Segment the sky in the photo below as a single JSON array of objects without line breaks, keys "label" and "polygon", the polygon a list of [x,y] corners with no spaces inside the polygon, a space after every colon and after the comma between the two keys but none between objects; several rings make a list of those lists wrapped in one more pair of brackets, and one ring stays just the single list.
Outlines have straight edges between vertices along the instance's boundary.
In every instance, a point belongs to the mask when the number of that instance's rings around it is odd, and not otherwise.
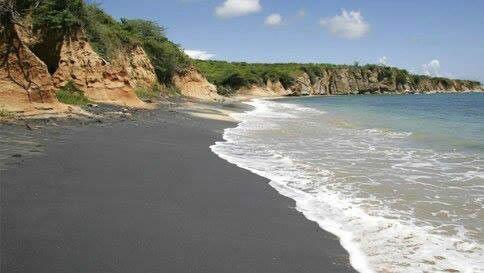
[{"label": "sky", "polygon": [[478,0],[390,0],[196,0],[96,0],[106,12],[117,18],[141,18],[154,21],[167,28],[167,37],[179,45],[191,56],[195,58],[253,62],[284,62],[353,64],[380,63],[407,69],[413,73],[484,81],[484,0]]}]

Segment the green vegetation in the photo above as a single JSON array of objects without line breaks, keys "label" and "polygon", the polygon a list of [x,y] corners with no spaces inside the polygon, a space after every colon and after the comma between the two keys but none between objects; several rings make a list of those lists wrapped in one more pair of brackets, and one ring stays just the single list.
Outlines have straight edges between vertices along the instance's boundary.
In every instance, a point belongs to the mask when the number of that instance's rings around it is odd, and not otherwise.
[{"label": "green vegetation", "polygon": [[[356,75],[361,75],[370,72],[376,72],[378,81],[382,82],[387,81],[394,82],[399,86],[410,85],[419,86],[423,81],[427,81],[433,84],[441,84],[446,88],[452,87],[452,80],[444,78],[431,77],[420,75],[413,75],[406,70],[393,67],[374,65],[370,64],[362,65],[356,62],[352,65],[316,64],[277,63],[275,64],[253,63],[216,61],[212,60],[208,61],[195,60],[194,64],[209,81],[217,86],[219,95],[229,96],[235,93],[237,89],[255,84],[264,84],[269,80],[276,81],[280,81],[285,88],[290,87],[298,76],[305,72],[309,76],[311,83],[315,83],[317,79],[326,76],[329,69],[345,69]],[[464,81],[456,81],[462,83],[480,85],[478,82]]]},{"label": "green vegetation", "polygon": [[338,65],[322,63],[320,64],[311,64],[281,63],[272,64],[235,62],[231,63],[223,61],[205,61],[195,60],[194,64],[208,80],[218,86],[222,95],[230,94],[235,89],[249,86],[252,84],[261,84],[265,83],[269,80],[274,81],[280,81],[282,85],[286,88],[294,84],[296,78],[304,72],[308,75],[312,83],[315,83],[318,78],[324,77],[328,69],[368,70],[378,70],[378,80],[393,79],[396,77],[399,83],[403,84],[407,82],[410,75],[407,71],[395,68],[372,65],[361,66],[358,62],[353,65]]},{"label": "green vegetation", "polygon": [[13,113],[6,110],[2,108],[0,108],[0,120],[3,120],[10,119],[14,117],[14,114]]},{"label": "green vegetation", "polygon": [[130,48],[141,45],[149,57],[154,67],[158,79],[161,83],[170,84],[172,75],[178,72],[184,72],[190,64],[190,59],[178,46],[167,39],[165,33],[165,29],[154,22],[139,19],[133,20],[123,19],[117,21],[100,9],[97,5],[89,4],[84,7],[86,14],[86,18],[85,26],[87,35],[93,47],[100,55],[109,60],[113,58],[126,48]]},{"label": "green vegetation", "polygon": [[[283,86],[287,88],[293,85],[297,77],[303,73],[308,75],[312,83],[328,74],[328,69],[346,69],[355,74],[364,75],[369,71],[376,73],[379,81],[385,81],[394,82],[401,86],[408,85],[417,86],[426,82],[433,84],[441,84],[445,87],[452,87],[453,82],[449,79],[410,74],[408,71],[391,67],[372,65],[363,65],[357,62],[352,65],[279,63],[272,64],[256,63],[192,60],[175,44],[166,38],[165,28],[152,21],[133,19],[126,19],[116,20],[102,10],[98,5],[89,3],[84,0],[5,0],[13,3],[13,10],[0,10],[0,23],[9,27],[17,16],[26,17],[31,13],[34,30],[41,35],[40,43],[33,45],[33,52],[45,62],[52,73],[57,69],[60,52],[60,42],[65,35],[83,28],[95,51],[108,60],[112,60],[118,55],[137,46],[141,46],[145,51],[153,64],[159,82],[170,87],[173,74],[185,72],[193,63],[210,82],[216,84],[221,95],[232,95],[237,89],[250,86],[254,84],[261,85],[270,80],[274,82],[280,81]],[[143,97],[150,97],[152,92],[148,90],[138,90],[139,95]],[[4,40],[11,41],[8,28],[1,33]],[[462,81],[456,83],[480,85],[476,82]]]},{"label": "green vegetation", "polygon": [[174,73],[182,73],[187,70],[191,63],[190,58],[176,45],[167,39],[165,35],[165,29],[154,22],[143,20],[132,20],[122,19],[121,21],[122,27],[136,38],[139,41],[149,57],[155,69],[156,74],[160,82],[168,84],[171,83],[171,78]]},{"label": "green vegetation", "polygon": [[[39,2],[40,3],[33,11],[33,24],[34,30],[39,30],[49,35],[56,34],[64,34],[74,30],[83,24],[86,20],[86,16],[83,0],[44,0]],[[34,1],[26,1],[30,3]]]},{"label": "green vegetation", "polygon": [[[286,87],[291,86],[294,82],[295,78],[303,72],[303,68],[313,66],[289,63],[287,64],[271,64],[236,62],[232,63],[223,61],[209,61],[193,60],[194,64],[209,81],[220,87],[231,88],[235,88],[235,89],[253,84],[261,84],[265,83],[269,80],[274,81],[279,81]],[[325,66],[323,63],[321,66]]]},{"label": "green vegetation", "polygon": [[57,91],[56,95],[58,100],[62,103],[73,105],[86,105],[91,102],[90,101],[84,94],[81,90],[77,88],[73,82],[69,81],[66,85]]},{"label": "green vegetation", "polygon": [[[112,60],[117,55],[128,49],[141,45],[148,55],[154,67],[158,78],[160,82],[169,85],[173,74],[185,72],[191,64],[191,60],[178,46],[167,39],[165,33],[165,29],[154,22],[143,20],[130,20],[126,19],[116,20],[102,10],[98,5],[87,3],[83,0],[9,0],[14,2],[17,11],[22,11],[20,15],[25,15],[30,8],[32,12],[32,19],[34,30],[40,34],[42,42],[34,46],[33,51],[49,66],[49,71],[54,72],[57,67],[60,49],[59,45],[65,34],[77,32],[80,28],[84,28],[87,36],[95,51],[108,60]],[[2,16],[2,21],[10,19]]]},{"label": "green vegetation", "polygon": [[116,53],[119,53],[120,50],[126,47],[131,47],[140,43],[134,36],[134,35],[125,30],[122,24],[114,19],[103,11],[95,4],[84,5],[86,16],[85,26],[86,34],[94,49],[94,50],[104,58],[109,60],[115,57]]},{"label": "green vegetation", "polygon": [[164,89],[164,91],[168,96],[173,97],[177,97],[181,96],[181,91],[179,89],[172,85],[171,85]]},{"label": "green vegetation", "polygon": [[408,83],[409,82],[410,74],[405,70],[401,70],[399,69],[395,71],[395,79],[397,84],[400,85],[404,85]]},{"label": "green vegetation", "polygon": [[144,87],[137,87],[135,90],[136,95],[137,95],[140,99],[145,100],[153,99],[159,97],[161,89],[161,87],[160,86],[156,84],[150,88]]}]

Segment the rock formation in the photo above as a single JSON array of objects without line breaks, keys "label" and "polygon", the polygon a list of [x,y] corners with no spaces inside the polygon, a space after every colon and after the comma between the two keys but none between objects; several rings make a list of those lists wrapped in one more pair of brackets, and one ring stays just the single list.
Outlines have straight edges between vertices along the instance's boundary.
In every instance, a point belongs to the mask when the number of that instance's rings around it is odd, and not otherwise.
[{"label": "rock formation", "polygon": [[322,95],[376,94],[385,93],[403,94],[408,93],[439,92],[451,92],[484,91],[479,83],[471,81],[443,79],[445,78],[416,77],[398,78],[399,76],[386,73],[384,68],[376,66],[372,68],[327,68],[322,70],[320,75],[311,77],[308,73],[302,72],[294,78],[293,84],[286,88],[279,82],[273,82],[268,80],[266,84],[244,87],[237,90],[237,95],[242,96],[264,96],[277,95],[282,96],[286,95],[295,96]]},{"label": "rock formation", "polygon": [[142,47],[138,45],[129,48],[122,52],[117,55],[113,61],[114,64],[119,67],[123,67],[126,71],[129,77],[129,81],[131,85],[135,87],[150,88],[157,84],[158,82],[155,70],[149,58]]},{"label": "rock formation", "polygon": [[289,95],[288,91],[286,90],[280,81],[276,81],[268,80],[266,84],[267,87],[273,94],[281,96]]},{"label": "rock formation", "polygon": [[[21,112],[26,115],[35,114],[40,111],[58,113],[68,113],[78,108],[59,103],[54,93],[69,82],[74,83],[92,101],[130,107],[143,108],[149,106],[136,96],[135,88],[151,88],[158,84],[157,75],[149,57],[140,45],[132,44],[118,51],[110,63],[94,51],[83,30],[74,31],[71,35],[61,36],[53,34],[42,37],[33,34],[27,23],[21,28],[14,27],[10,29],[0,26],[1,33],[11,34],[2,36],[5,41],[0,41],[0,50],[3,58],[0,64],[0,108],[14,112]],[[284,96],[365,94],[370,93],[404,93],[483,90],[477,82],[413,76],[408,73],[379,66],[345,67],[338,66],[297,73],[292,83],[285,86],[279,81],[268,80],[260,84],[252,84],[236,90],[239,96]],[[221,96],[217,94],[217,87],[209,82],[195,67],[191,66],[183,73],[175,73],[170,80],[183,96],[204,100],[222,100]]]},{"label": "rock formation", "polygon": [[[57,69],[53,75],[53,82],[56,87],[60,88],[71,81],[84,92],[89,99],[96,102],[114,104],[124,106],[142,108],[147,106],[136,95],[132,84],[141,81],[149,81],[140,73],[136,72],[136,66],[133,68],[132,64],[142,64],[144,60],[137,59],[130,63],[127,56],[125,60],[130,65],[124,66],[116,66],[103,59],[95,52],[82,31],[78,31],[76,34],[65,37],[60,50],[60,60]],[[130,78],[130,72],[137,78]]]},{"label": "rock formation", "polygon": [[183,96],[205,100],[218,100],[222,97],[218,95],[216,86],[212,84],[193,67],[190,67],[187,72],[183,73],[178,73],[173,76],[172,81],[175,87],[180,90],[180,91]]},{"label": "rock formation", "polygon": [[2,57],[0,69],[0,108],[11,112],[15,112],[25,116],[56,113],[66,113],[74,109],[58,102],[55,96],[55,90],[51,76],[48,71],[47,67],[29,48],[23,40],[18,27],[9,30],[3,29],[1,31],[10,31],[11,41],[0,41],[0,52],[2,52]]},{"label": "rock formation", "polygon": [[296,78],[295,83],[286,90],[292,95],[339,95],[354,94],[377,93],[396,93],[400,94],[407,93],[438,92],[449,92],[481,91],[482,87],[478,83],[470,81],[442,79],[422,77],[417,77],[418,81],[409,83],[407,78],[399,83],[399,79],[394,75],[386,75],[383,69],[375,66],[373,69],[363,68],[327,68],[322,71],[321,76],[317,76],[312,78],[305,72]]},{"label": "rock formation", "polygon": [[268,80],[265,85],[258,85],[254,84],[248,87],[240,88],[242,89],[237,90],[237,95],[240,97],[264,97],[279,96],[283,96],[290,95],[290,91],[286,90],[280,81],[274,81]]}]

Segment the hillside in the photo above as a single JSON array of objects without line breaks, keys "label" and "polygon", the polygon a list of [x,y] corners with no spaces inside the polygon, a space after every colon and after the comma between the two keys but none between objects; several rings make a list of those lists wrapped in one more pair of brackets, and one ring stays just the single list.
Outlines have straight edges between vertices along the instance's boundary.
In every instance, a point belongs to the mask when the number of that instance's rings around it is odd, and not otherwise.
[{"label": "hillside", "polygon": [[298,64],[294,63],[268,64],[231,63],[222,61],[195,61],[196,66],[208,80],[216,85],[221,92],[228,95],[244,90],[267,89],[271,91],[289,95],[334,95],[372,93],[411,93],[441,91],[468,91],[481,89],[481,84],[475,81],[459,80],[411,74],[406,70],[393,67],[373,65],[362,66],[354,65],[317,64]]},{"label": "hillside", "polygon": [[413,75],[401,69],[371,65],[361,66],[352,66],[325,64],[263,64],[231,63],[220,61],[200,61],[190,59],[180,47],[166,38],[165,29],[154,22],[135,19],[116,20],[94,4],[87,4],[82,0],[7,0],[0,3],[1,22],[0,27],[0,51],[1,55],[0,72],[0,107],[2,111],[13,112],[26,116],[42,113],[85,114],[80,107],[91,102],[112,104],[137,108],[153,108],[152,98],[175,95],[207,100],[219,100],[224,96],[323,95],[328,94],[348,94],[392,92],[396,93],[442,91],[458,91],[481,90],[480,83],[476,82]]},{"label": "hillside", "polygon": [[1,3],[0,47],[2,60],[0,67],[0,108],[5,111],[18,113],[27,116],[42,113],[60,113],[83,112],[76,106],[67,106],[66,103],[78,105],[86,104],[86,102],[105,103],[137,108],[151,108],[155,106],[145,102],[162,95],[183,95],[203,99],[218,99],[214,86],[209,83],[192,67],[191,60],[180,48],[165,37],[164,28],[153,22],[142,20],[115,20],[93,4],[86,4],[81,0],[70,1],[62,0],[9,0]]}]

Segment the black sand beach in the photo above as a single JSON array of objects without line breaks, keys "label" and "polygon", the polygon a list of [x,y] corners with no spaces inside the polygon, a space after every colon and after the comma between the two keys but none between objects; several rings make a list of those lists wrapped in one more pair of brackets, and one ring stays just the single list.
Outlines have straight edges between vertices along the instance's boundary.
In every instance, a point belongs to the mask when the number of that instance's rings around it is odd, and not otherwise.
[{"label": "black sand beach", "polygon": [[49,141],[44,153],[1,172],[1,273],[109,273],[192,272],[223,273],[234,272],[251,273],[355,272],[349,265],[348,257],[336,238],[306,219],[294,209],[294,202],[281,196],[262,178],[228,163],[211,152],[209,146],[220,139],[223,128],[234,125],[228,122],[188,118],[183,115],[159,111],[147,122],[121,122],[106,127],[86,126],[68,134],[60,144],[56,137]]}]

